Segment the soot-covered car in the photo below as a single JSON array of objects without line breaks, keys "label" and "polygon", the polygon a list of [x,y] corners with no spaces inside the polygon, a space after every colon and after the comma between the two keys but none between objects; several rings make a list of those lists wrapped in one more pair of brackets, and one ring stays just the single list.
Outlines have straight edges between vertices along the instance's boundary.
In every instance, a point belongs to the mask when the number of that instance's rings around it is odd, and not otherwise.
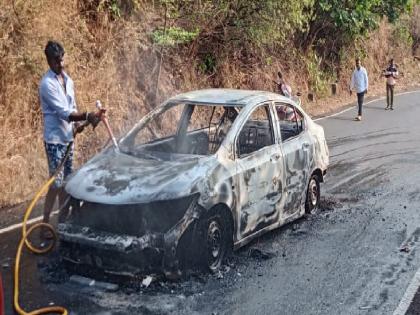
[{"label": "soot-covered car", "polygon": [[217,270],[231,249],[237,249],[262,234],[300,217],[316,208],[320,199],[320,184],[324,179],[329,159],[323,128],[315,123],[291,100],[271,92],[222,89],[208,89],[181,94],[170,99],[142,118],[119,142],[119,150],[109,147],[98,154],[72,175],[64,188],[71,197],[68,206],[69,211],[58,225],[61,249],[64,258],[73,264],[97,267],[109,273],[142,273],[162,269],[167,275],[179,272],[187,263],[197,263],[212,270]]}]

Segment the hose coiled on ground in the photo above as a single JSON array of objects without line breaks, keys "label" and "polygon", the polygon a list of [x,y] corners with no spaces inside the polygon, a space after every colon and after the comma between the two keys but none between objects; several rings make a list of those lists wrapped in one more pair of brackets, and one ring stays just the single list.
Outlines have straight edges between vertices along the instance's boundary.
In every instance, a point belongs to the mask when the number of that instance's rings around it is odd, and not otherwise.
[{"label": "hose coiled on ground", "polygon": [[[14,296],[13,301],[16,312],[20,315],[34,315],[49,314],[51,313],[67,315],[68,311],[64,308],[60,306],[50,306],[29,312],[29,313],[22,309],[19,303],[19,280],[20,260],[24,244],[32,252],[36,254],[45,254],[52,250],[57,240],[57,235],[52,225],[42,222],[34,224],[27,230],[27,222],[31,214],[36,203],[48,189],[55,180],[57,175],[60,171],[68,157],[70,152],[70,149],[73,144],[72,142],[68,144],[65,155],[53,176],[41,187],[25,212],[23,221],[22,232],[22,237],[19,243],[15,259],[14,274]],[[40,248],[36,247],[29,241],[29,237],[34,230],[41,228],[42,227],[50,230],[53,236],[52,241],[44,248]]]}]

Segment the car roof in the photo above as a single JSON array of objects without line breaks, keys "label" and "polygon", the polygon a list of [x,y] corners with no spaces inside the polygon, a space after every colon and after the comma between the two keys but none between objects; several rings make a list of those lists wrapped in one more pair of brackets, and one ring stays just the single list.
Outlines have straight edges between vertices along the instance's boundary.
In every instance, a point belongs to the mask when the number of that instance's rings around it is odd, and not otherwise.
[{"label": "car roof", "polygon": [[260,102],[276,100],[289,102],[289,99],[276,93],[266,91],[231,89],[216,89],[205,89],[188,92],[177,95],[169,99],[168,102],[182,102],[198,104],[214,104],[228,106],[245,106],[249,104],[260,103]]}]

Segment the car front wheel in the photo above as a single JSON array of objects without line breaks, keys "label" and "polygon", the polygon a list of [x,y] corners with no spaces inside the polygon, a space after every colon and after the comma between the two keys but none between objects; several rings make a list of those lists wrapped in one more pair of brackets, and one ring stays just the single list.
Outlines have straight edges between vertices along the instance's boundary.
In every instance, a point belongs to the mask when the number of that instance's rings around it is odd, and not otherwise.
[{"label": "car front wheel", "polygon": [[319,179],[317,175],[312,175],[309,182],[308,186],[307,191],[305,206],[305,213],[310,214],[311,212],[319,207],[320,197],[320,184]]},{"label": "car front wheel", "polygon": [[232,236],[229,228],[228,221],[222,213],[218,212],[210,212],[200,219],[198,226],[199,239],[200,257],[200,265],[205,268],[215,273],[221,266],[223,262],[230,252],[231,246],[231,242],[228,241]]}]

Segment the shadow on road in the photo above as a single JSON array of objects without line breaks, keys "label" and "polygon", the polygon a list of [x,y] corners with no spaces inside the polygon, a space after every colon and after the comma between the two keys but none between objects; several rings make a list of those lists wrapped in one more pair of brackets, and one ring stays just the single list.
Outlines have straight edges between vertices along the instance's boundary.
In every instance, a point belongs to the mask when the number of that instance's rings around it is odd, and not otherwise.
[{"label": "shadow on road", "polygon": [[353,121],[354,119],[354,117],[345,117],[335,116],[333,117],[329,117],[329,119],[337,120],[348,121]]},{"label": "shadow on road", "polygon": [[369,109],[378,110],[385,111],[385,107],[383,106],[380,107],[376,106],[369,106],[365,108]]}]

